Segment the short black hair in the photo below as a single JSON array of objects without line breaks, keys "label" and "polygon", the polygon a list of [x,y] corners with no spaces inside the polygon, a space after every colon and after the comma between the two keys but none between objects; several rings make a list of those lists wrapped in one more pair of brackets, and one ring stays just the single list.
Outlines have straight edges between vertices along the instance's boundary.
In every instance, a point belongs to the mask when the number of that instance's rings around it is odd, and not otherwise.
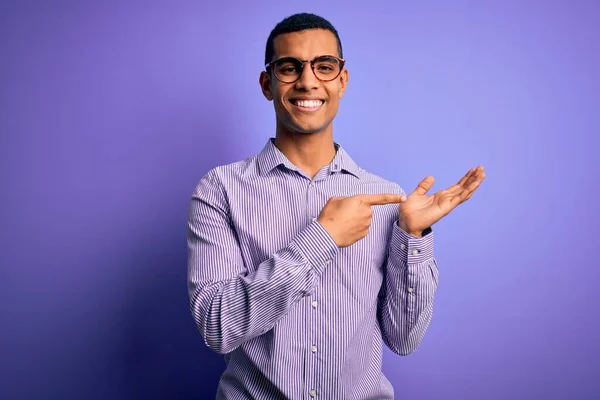
[{"label": "short black hair", "polygon": [[277,24],[270,34],[267,40],[265,54],[265,65],[271,62],[274,56],[275,51],[274,46],[274,39],[281,34],[297,32],[310,29],[322,29],[327,30],[333,33],[337,41],[339,57],[343,58],[341,41],[338,33],[334,26],[329,21],[322,17],[311,13],[298,13],[287,17]]}]

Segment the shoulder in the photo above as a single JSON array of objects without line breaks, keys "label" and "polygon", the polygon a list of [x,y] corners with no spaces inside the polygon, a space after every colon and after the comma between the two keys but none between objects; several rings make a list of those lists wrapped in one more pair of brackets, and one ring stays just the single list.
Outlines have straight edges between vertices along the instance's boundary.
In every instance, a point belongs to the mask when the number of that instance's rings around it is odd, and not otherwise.
[{"label": "shoulder", "polygon": [[247,158],[229,163],[216,166],[208,170],[200,179],[195,186],[193,196],[200,196],[204,193],[209,192],[220,192],[223,194],[236,185],[256,179],[258,176],[257,154]]}]

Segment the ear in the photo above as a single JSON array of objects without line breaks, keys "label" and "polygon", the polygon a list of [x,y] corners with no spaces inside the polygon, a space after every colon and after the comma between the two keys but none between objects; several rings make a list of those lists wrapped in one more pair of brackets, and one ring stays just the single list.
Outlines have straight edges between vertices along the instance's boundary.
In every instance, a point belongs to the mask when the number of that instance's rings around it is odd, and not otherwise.
[{"label": "ear", "polygon": [[263,94],[267,100],[272,101],[273,97],[271,81],[269,74],[265,71],[262,71],[259,78],[259,83],[261,87]]},{"label": "ear", "polygon": [[340,78],[340,83],[339,98],[343,98],[348,82],[349,78],[349,74],[347,69],[343,69],[340,75],[339,80]]}]

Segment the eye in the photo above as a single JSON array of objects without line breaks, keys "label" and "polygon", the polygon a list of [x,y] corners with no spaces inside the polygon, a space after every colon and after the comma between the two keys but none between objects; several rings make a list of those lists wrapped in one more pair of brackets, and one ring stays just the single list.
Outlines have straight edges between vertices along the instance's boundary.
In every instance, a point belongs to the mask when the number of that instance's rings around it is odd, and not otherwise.
[{"label": "eye", "polygon": [[322,64],[316,66],[319,71],[325,72],[329,72],[334,70],[334,68],[332,65]]},{"label": "eye", "polygon": [[339,68],[336,63],[326,62],[320,62],[316,64],[315,63],[315,68],[318,73],[325,75],[336,74],[339,69]]},{"label": "eye", "polygon": [[291,74],[297,72],[297,68],[296,67],[292,65],[287,65],[289,66],[285,66],[279,67],[278,71],[281,73],[287,74]]},{"label": "eye", "polygon": [[301,65],[299,65],[298,61],[294,59],[289,58],[285,58],[278,61],[275,65],[276,72],[281,75],[285,75],[289,76],[298,75],[301,70]]},{"label": "eye", "polygon": [[300,70],[298,66],[293,63],[283,63],[285,64],[278,65],[276,70],[278,74],[282,75],[291,76],[298,75]]}]

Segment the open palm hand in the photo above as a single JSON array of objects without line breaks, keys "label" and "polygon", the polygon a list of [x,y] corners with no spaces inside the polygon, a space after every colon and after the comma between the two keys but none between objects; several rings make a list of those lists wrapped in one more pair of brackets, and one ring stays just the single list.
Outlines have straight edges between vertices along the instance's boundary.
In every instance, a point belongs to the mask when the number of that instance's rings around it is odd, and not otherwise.
[{"label": "open palm hand", "polygon": [[427,195],[434,182],[434,178],[429,176],[422,180],[414,191],[406,197],[406,199],[400,203],[400,227],[406,232],[412,235],[420,237],[423,231],[434,224],[449,213],[459,205],[470,199],[485,177],[483,170],[483,166],[471,169],[461,178],[459,182],[443,190],[441,190],[432,195]]}]

